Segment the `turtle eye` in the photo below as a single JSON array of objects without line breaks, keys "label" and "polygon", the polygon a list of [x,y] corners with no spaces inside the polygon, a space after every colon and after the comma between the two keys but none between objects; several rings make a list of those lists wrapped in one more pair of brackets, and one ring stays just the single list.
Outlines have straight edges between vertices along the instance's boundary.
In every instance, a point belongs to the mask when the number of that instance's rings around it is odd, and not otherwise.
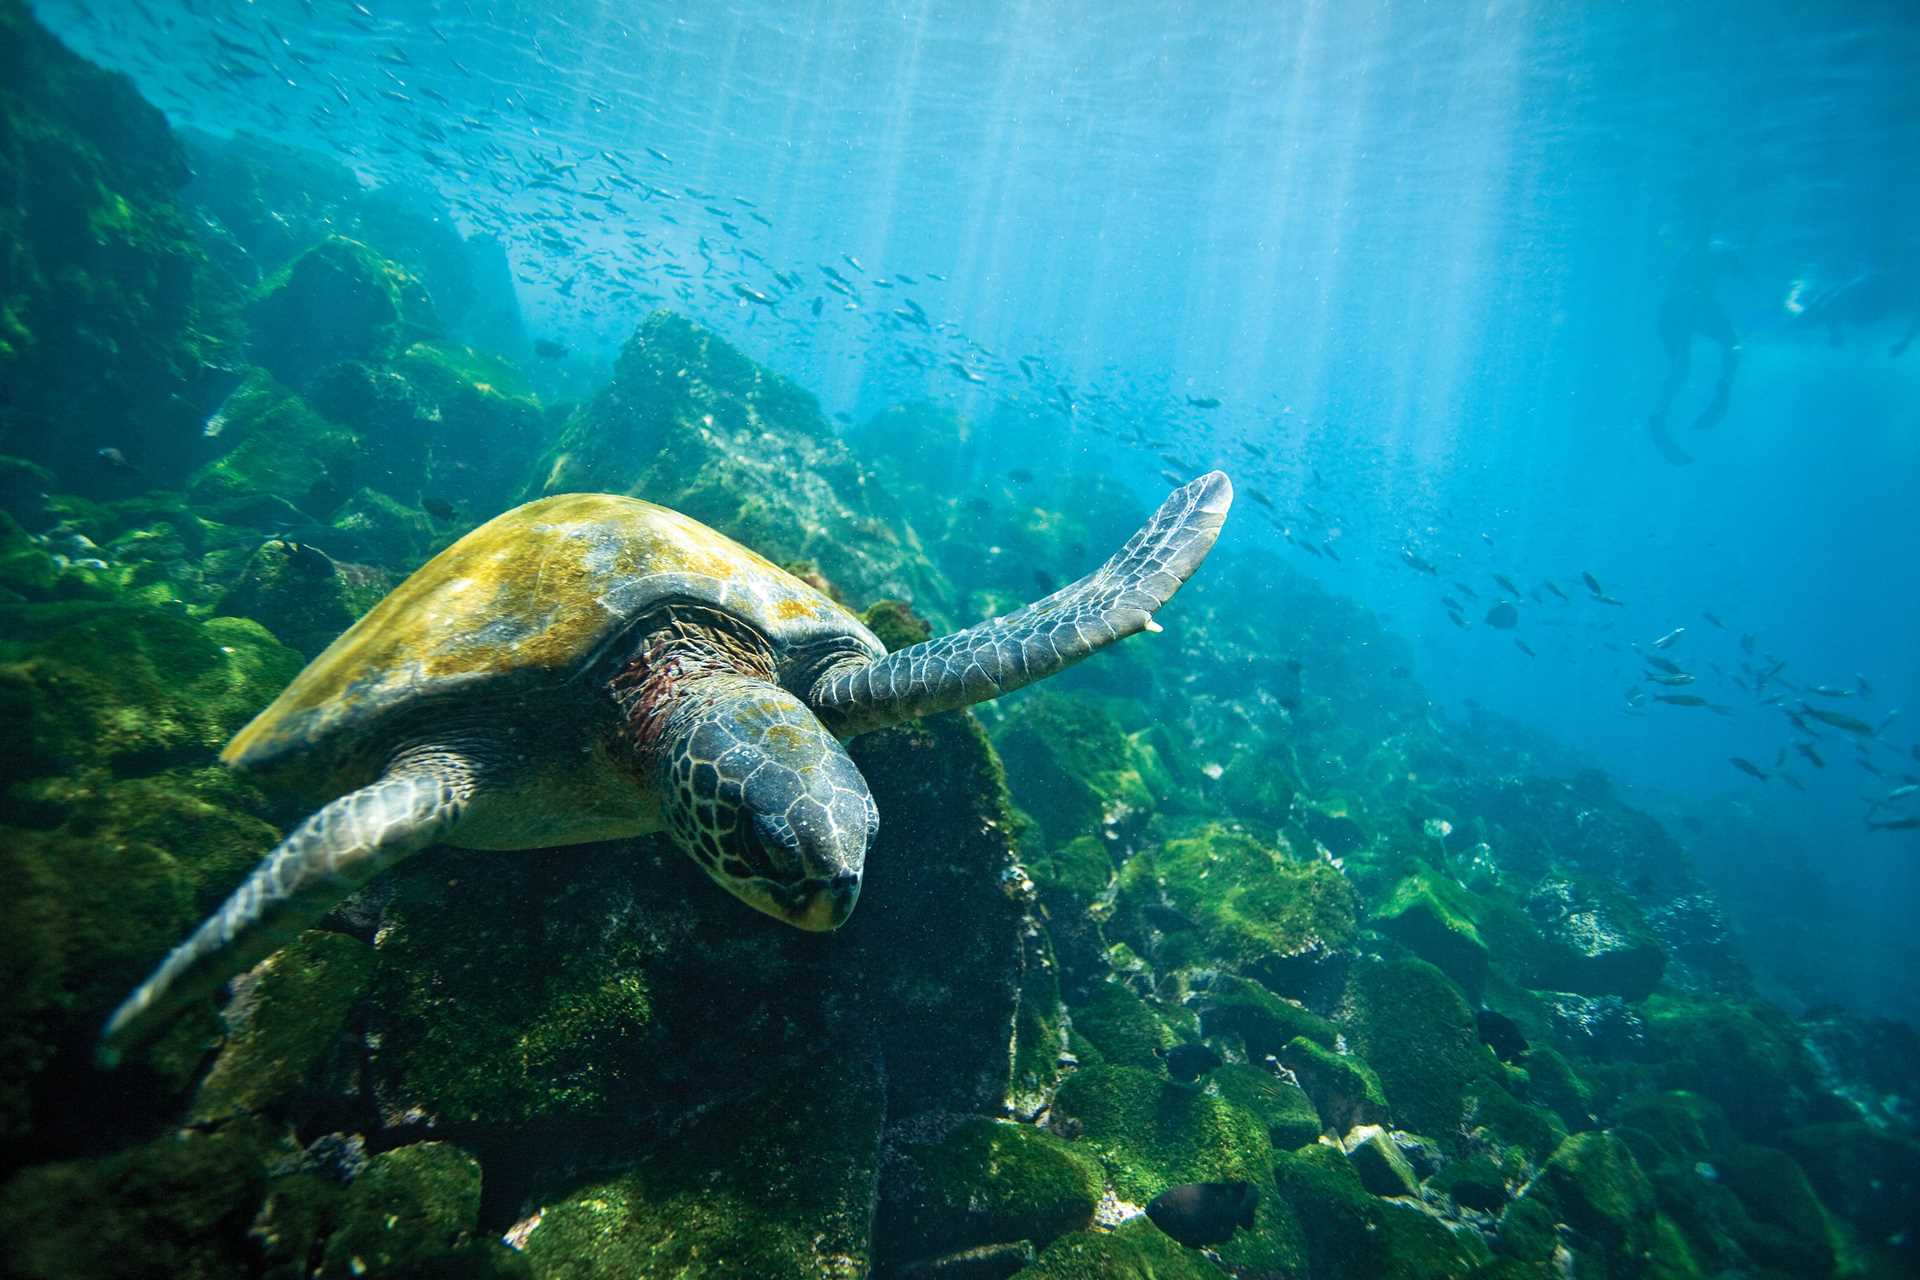
[{"label": "turtle eye", "polygon": [[755,814],[746,825],[743,834],[746,861],[755,875],[769,879],[782,880],[790,879],[797,864],[797,852],[785,835],[763,816]]}]

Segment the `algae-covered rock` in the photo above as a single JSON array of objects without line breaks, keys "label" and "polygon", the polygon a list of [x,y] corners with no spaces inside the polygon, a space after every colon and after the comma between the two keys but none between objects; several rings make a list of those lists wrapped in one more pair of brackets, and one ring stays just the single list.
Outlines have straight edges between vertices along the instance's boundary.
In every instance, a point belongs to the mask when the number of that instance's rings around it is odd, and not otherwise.
[{"label": "algae-covered rock", "polygon": [[922,606],[952,595],[934,567],[918,554],[913,532],[866,465],[835,435],[810,393],[754,363],[714,334],[677,315],[660,311],[649,317],[621,351],[609,386],[576,412],[536,465],[526,497],[576,491],[625,493],[667,505],[717,529],[777,562],[812,561],[831,582],[857,599],[904,599]]},{"label": "algae-covered rock", "polygon": [[1422,960],[1367,960],[1354,966],[1348,987],[1348,1011],[1342,1021],[1354,1050],[1377,1074],[1398,1123],[1445,1141],[1460,1130],[1468,1095],[1482,1085],[1498,1090],[1495,1060],[1479,1039],[1473,1013],[1458,988],[1444,974]]},{"label": "algae-covered rock", "polygon": [[69,1280],[78,1277],[220,1280],[247,1273],[250,1253],[245,1236],[265,1183],[257,1134],[236,1126],[209,1133],[187,1131],[101,1158],[42,1165],[23,1172],[0,1190],[0,1230],[7,1242],[7,1272],[24,1280]]},{"label": "algae-covered rock", "polygon": [[1339,1053],[1305,1037],[1297,1037],[1281,1048],[1280,1063],[1296,1077],[1313,1104],[1316,1114],[1327,1127],[1340,1133],[1360,1124],[1386,1124],[1391,1117],[1388,1101],[1377,1074],[1363,1061],[1351,1055]]},{"label": "algae-covered rock", "polygon": [[217,605],[219,613],[250,618],[264,625],[278,640],[311,659],[384,595],[388,577],[362,566],[339,563],[312,545],[288,539],[270,539],[254,551],[240,577]]},{"label": "algae-covered rock", "polygon": [[1130,1220],[1111,1232],[1078,1232],[1061,1237],[1045,1250],[1032,1266],[1015,1273],[1016,1280],[1220,1280],[1227,1274],[1196,1251],[1184,1248],[1142,1217]]},{"label": "algae-covered rock", "polygon": [[883,1267],[986,1244],[1025,1240],[1040,1248],[1060,1235],[1089,1227],[1103,1188],[1101,1169],[1078,1149],[1051,1134],[1032,1127],[975,1117],[963,1121],[938,1138],[900,1137],[891,1143],[880,1174],[881,1195],[875,1230],[875,1256]]},{"label": "algae-covered rock", "polygon": [[869,1233],[884,1096],[877,1072],[830,1052],[815,1055],[805,1078],[774,1081],[750,1103],[711,1112],[683,1130],[650,1146],[633,1169],[614,1178],[583,1181],[540,1203],[536,1215],[513,1232],[540,1280],[615,1280],[642,1275],[780,1280],[853,1279],[866,1273],[872,1261]]},{"label": "algae-covered rock", "polygon": [[1304,1090],[1264,1069],[1231,1062],[1215,1070],[1208,1079],[1225,1100],[1250,1113],[1266,1125],[1271,1144],[1279,1150],[1291,1150],[1316,1140],[1323,1127],[1311,1100]]},{"label": "algae-covered rock", "polygon": [[1110,981],[1094,984],[1084,1001],[1071,1006],[1072,1028],[1096,1048],[1106,1063],[1154,1069],[1158,1067],[1162,1053],[1177,1041],[1173,1031],[1144,1001],[1123,985]]},{"label": "algae-covered rock", "polygon": [[1270,1056],[1278,1056],[1285,1045],[1297,1035],[1331,1048],[1337,1033],[1332,1022],[1295,1003],[1278,997],[1256,982],[1222,974],[1214,979],[1201,998],[1199,1012],[1202,1035],[1240,1036],[1248,1059],[1257,1063]]},{"label": "algae-covered rock", "polygon": [[398,352],[416,338],[433,334],[439,327],[426,292],[415,277],[364,243],[336,234],[310,248],[262,284],[251,309],[254,358],[282,382],[297,387],[324,367],[343,360],[379,359]]},{"label": "algae-covered rock", "polygon": [[345,1277],[414,1275],[451,1254],[455,1259],[472,1239],[480,1209],[481,1167],[471,1156],[448,1143],[428,1142],[401,1147],[378,1155],[355,1180],[340,1205],[340,1224],[327,1241],[321,1269],[323,1275]]},{"label": "algae-covered rock", "polygon": [[1418,1196],[1419,1180],[1412,1165],[1384,1129],[1375,1124],[1352,1129],[1341,1142],[1362,1185],[1372,1194],[1383,1197]]},{"label": "algae-covered rock", "polygon": [[1042,691],[1020,699],[993,730],[994,743],[1018,782],[1023,809],[1036,821],[1049,844],[1063,844],[1083,836],[1096,836],[1105,828],[1152,808],[1153,800],[1131,742],[1110,714],[1084,699]]},{"label": "algae-covered rock", "polygon": [[1537,886],[1527,901],[1527,910],[1548,941],[1532,985],[1593,995],[1618,994],[1630,1000],[1644,999],[1652,990],[1666,964],[1665,950],[1634,903],[1616,888],[1594,881],[1550,877]]},{"label": "algae-covered rock", "polygon": [[342,934],[311,931],[267,959],[237,985],[240,992],[226,1010],[229,1037],[196,1096],[191,1115],[197,1123],[260,1112],[283,1101],[300,1088],[342,1028],[352,1004],[360,998],[373,972],[373,951],[366,944]]},{"label": "algae-covered rock", "polygon": [[1372,914],[1373,926],[1398,940],[1460,984],[1469,995],[1478,995],[1486,980],[1488,949],[1471,917],[1471,909],[1464,890],[1441,877],[1425,874],[1404,878],[1385,903]]},{"label": "algae-covered rock", "polygon": [[1357,895],[1338,870],[1325,860],[1297,861],[1246,833],[1213,822],[1189,828],[1130,858],[1119,876],[1119,897],[1110,931],[1165,968],[1209,962],[1257,979],[1281,994],[1305,999],[1325,985],[1331,961],[1351,945],[1356,931]]},{"label": "algae-covered rock", "polygon": [[322,519],[348,494],[367,465],[361,440],[355,433],[327,418],[267,370],[255,369],[229,393],[209,421],[218,426],[219,456],[198,469],[189,481],[188,494],[195,504],[221,518],[247,517],[262,499],[278,499],[313,519]]},{"label": "algae-covered rock", "polygon": [[1695,1092],[1719,1104],[1739,1133],[1763,1142],[1811,1116],[1810,1105],[1820,1092],[1814,1067],[1790,1017],[1770,1006],[1678,997],[1656,997],[1646,1004],[1648,1053],[1660,1085]]},{"label": "algae-covered rock", "polygon": [[1274,1175],[1280,1199],[1287,1205],[1304,1238],[1306,1274],[1330,1280],[1366,1280],[1371,1277],[1418,1279],[1468,1276],[1489,1257],[1485,1246],[1472,1233],[1455,1233],[1417,1209],[1378,1199],[1366,1190],[1353,1166],[1337,1146],[1317,1144],[1276,1156]]},{"label": "algae-covered rock", "polygon": [[1825,1204],[1854,1224],[1866,1237],[1881,1240],[1904,1238],[1910,1250],[1920,1224],[1920,1144],[1910,1136],[1882,1131],[1862,1122],[1851,1121],[1804,1126],[1786,1134],[1784,1145],[1811,1180]]},{"label": "algae-covered rock", "polygon": [[1565,1242],[1551,1224],[1563,1223],[1572,1230],[1571,1247],[1575,1266],[1589,1265],[1600,1274],[1622,1276],[1653,1273],[1686,1274],[1694,1267],[1683,1238],[1658,1216],[1654,1187],[1625,1143],[1612,1134],[1588,1131],[1565,1139],[1521,1197],[1502,1215],[1502,1250],[1544,1263]]},{"label": "algae-covered rock", "polygon": [[1075,1147],[1099,1159],[1119,1196],[1142,1206],[1165,1188],[1187,1182],[1236,1180],[1262,1182],[1271,1147],[1266,1128],[1254,1116],[1199,1086],[1178,1083],[1140,1067],[1101,1066],[1082,1069],[1068,1077],[1057,1092],[1051,1124],[1055,1131],[1072,1136]]}]

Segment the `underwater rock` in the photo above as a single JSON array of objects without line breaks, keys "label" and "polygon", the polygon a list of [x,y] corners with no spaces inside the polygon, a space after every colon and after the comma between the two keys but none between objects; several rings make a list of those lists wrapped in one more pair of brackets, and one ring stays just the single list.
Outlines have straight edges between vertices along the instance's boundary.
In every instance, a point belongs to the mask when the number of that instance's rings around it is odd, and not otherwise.
[{"label": "underwater rock", "polygon": [[1383,1129],[1377,1125],[1366,1125],[1350,1130],[1340,1142],[1363,1186],[1374,1195],[1386,1197],[1419,1195],[1419,1180],[1412,1165]]},{"label": "underwater rock", "polygon": [[252,1254],[245,1234],[265,1186],[261,1135],[246,1126],[231,1126],[208,1133],[187,1130],[104,1157],[42,1165],[27,1170],[0,1189],[0,1230],[7,1242],[7,1272],[24,1280],[70,1280],[74,1277],[176,1277],[180,1280],[222,1280],[247,1273]]},{"label": "underwater rock", "polygon": [[1362,1280],[1382,1276],[1406,1277],[1410,1280],[1441,1280],[1446,1277],[1465,1277],[1490,1258],[1475,1232],[1453,1232],[1418,1208],[1377,1198],[1366,1190],[1351,1163],[1337,1145],[1316,1144],[1276,1156],[1274,1174],[1279,1198],[1287,1204],[1302,1236],[1304,1260],[1300,1273],[1328,1280]]},{"label": "underwater rock", "polygon": [[272,516],[259,508],[262,499],[287,503],[303,525],[325,517],[350,493],[354,478],[364,470],[364,453],[358,436],[315,411],[312,406],[264,370],[252,370],[215,411],[223,426],[216,443],[223,452],[193,473],[187,490],[194,505],[223,520],[252,516],[255,522]]},{"label": "underwater rock", "polygon": [[1852,1110],[1825,1093],[1795,1023],[1781,1011],[1762,1004],[1746,1005],[1692,998],[1656,996],[1646,1005],[1647,1057],[1655,1082],[1666,1088],[1692,1091],[1719,1104],[1741,1135],[1763,1142],[1796,1125],[1853,1115]]},{"label": "underwater rock", "polygon": [[1221,1245],[1232,1239],[1236,1230],[1254,1228],[1259,1199],[1258,1188],[1249,1181],[1187,1183],[1170,1188],[1154,1198],[1146,1207],[1146,1216],[1165,1233],[1191,1248]]},{"label": "underwater rock", "polygon": [[1386,901],[1372,915],[1372,926],[1398,940],[1460,984],[1469,996],[1477,997],[1485,985],[1489,950],[1473,921],[1467,892],[1444,878],[1424,874],[1403,879]]},{"label": "underwater rock", "polygon": [[754,363],[719,337],[682,317],[663,311],[652,314],[622,349],[609,386],[577,410],[537,463],[524,497],[576,491],[621,493],[660,503],[701,521],[780,563],[807,559],[854,599],[906,599],[923,608],[952,598],[952,591],[922,554],[901,510],[882,496],[867,467],[832,431],[812,394]]},{"label": "underwater rock", "polygon": [[1217,1095],[1134,1066],[1083,1067],[1060,1084],[1049,1127],[1070,1139],[1074,1148],[1098,1159],[1121,1198],[1143,1204],[1166,1187],[1194,1181],[1262,1180],[1271,1149],[1265,1125]]},{"label": "underwater rock", "polygon": [[1341,1133],[1361,1124],[1387,1124],[1390,1120],[1389,1104],[1377,1076],[1366,1063],[1348,1054],[1338,1053],[1303,1037],[1297,1037],[1281,1049],[1280,1064],[1291,1072],[1312,1102],[1316,1114],[1328,1129]]},{"label": "underwater rock", "polygon": [[1077,1232],[1062,1237],[1046,1249],[1031,1267],[1017,1273],[1015,1280],[1174,1280],[1221,1280],[1223,1273],[1198,1253],[1187,1249],[1140,1216],[1109,1232]]},{"label": "underwater rock", "polygon": [[1311,1002],[1336,995],[1349,949],[1356,935],[1357,895],[1338,870],[1323,860],[1297,861],[1245,832],[1216,822],[1179,826],[1156,846],[1139,849],[1120,871],[1118,896],[1107,936],[1123,940],[1163,970],[1189,966],[1222,967],[1257,980],[1279,994]]},{"label": "underwater rock", "polygon": [[1540,882],[1527,899],[1527,911],[1547,939],[1548,950],[1539,960],[1531,985],[1592,995],[1616,994],[1636,1002],[1651,993],[1666,964],[1666,952],[1627,896],[1607,885],[1550,877]]},{"label": "underwater rock", "polygon": [[1266,1125],[1270,1142],[1276,1149],[1291,1150],[1316,1140],[1323,1128],[1311,1100],[1303,1089],[1262,1068],[1231,1062],[1215,1070],[1208,1079],[1224,1099],[1252,1115]]},{"label": "underwater rock", "polygon": [[880,1197],[875,1219],[874,1254],[877,1266],[883,1269],[976,1246],[1025,1240],[1041,1248],[1060,1235],[1089,1227],[1103,1188],[1102,1170],[1073,1145],[1031,1126],[974,1117],[961,1120],[936,1137],[939,1128],[923,1121],[890,1136],[880,1170]]},{"label": "underwater rock", "polygon": [[1031,1241],[1018,1241],[1013,1243],[985,1245],[924,1259],[899,1268],[894,1274],[900,1280],[1006,1280],[1034,1263],[1037,1255]]},{"label": "underwater rock", "polygon": [[259,623],[310,660],[384,595],[390,584],[385,576],[365,567],[336,562],[314,546],[287,539],[271,539],[261,544],[249,559],[241,576],[216,607],[220,613],[250,618]]},{"label": "underwater rock", "polygon": [[[58,472],[65,487],[94,494],[121,493],[178,478],[196,417],[190,403],[204,358],[217,347],[223,326],[203,305],[194,281],[199,258],[175,197],[187,174],[184,156],[161,113],[142,99],[127,76],[104,71],[71,53],[17,0],[0,2],[0,172],[9,175],[0,208],[0,240],[7,248],[0,317],[0,453],[19,455]],[[114,449],[126,467],[102,465],[97,450]]]},{"label": "underwater rock", "polygon": [[[437,1263],[445,1274],[486,1274],[478,1258],[456,1269],[451,1260],[464,1259],[476,1228],[481,1198],[481,1168],[476,1160],[449,1143],[425,1142],[389,1150],[374,1158],[342,1197],[339,1224],[326,1241],[320,1273],[328,1277],[416,1275]],[[487,1244],[487,1251],[502,1249],[498,1244]]]},{"label": "underwater rock", "polygon": [[396,354],[415,341],[437,335],[440,326],[424,289],[415,277],[362,242],[334,234],[309,249],[262,283],[250,310],[253,358],[283,383],[296,389],[325,367],[344,360],[381,360]]},{"label": "underwater rock", "polygon": [[1502,1091],[1492,1054],[1480,1043],[1472,1010],[1457,987],[1438,970],[1421,960],[1365,960],[1352,969],[1342,1024],[1353,1050],[1376,1072],[1396,1122],[1445,1141],[1460,1130],[1470,1092]]},{"label": "underwater rock", "polygon": [[1635,1061],[1646,1053],[1646,1028],[1642,1017],[1618,996],[1588,996],[1566,992],[1545,992],[1553,1034],[1558,1044],[1567,1051],[1602,1062]]},{"label": "underwater rock", "polygon": [[1099,706],[1082,698],[1041,691],[1017,698],[992,731],[995,745],[1013,776],[1019,778],[1024,811],[1039,825],[1042,844],[1064,844],[1082,836],[1096,836],[1149,812],[1155,803],[1131,743],[1116,720]]},{"label": "underwater rock", "polygon": [[1255,981],[1219,974],[1196,1000],[1202,1035],[1239,1036],[1248,1059],[1256,1063],[1279,1055],[1286,1044],[1299,1035],[1331,1049],[1337,1033],[1332,1022],[1299,1005],[1276,996]]},{"label": "underwater rock", "polygon": [[[1657,1211],[1654,1188],[1626,1145],[1610,1133],[1590,1132],[1567,1137],[1523,1194],[1502,1215],[1500,1244],[1503,1252],[1544,1263],[1569,1242],[1575,1266],[1589,1265],[1601,1274],[1645,1274],[1641,1269],[1676,1268],[1684,1275],[1695,1268],[1683,1238]],[[1555,1232],[1555,1223],[1565,1223],[1572,1234]]]},{"label": "underwater rock", "polygon": [[1164,1053],[1175,1045],[1175,1033],[1142,999],[1117,981],[1106,981],[1092,985],[1085,999],[1069,1006],[1074,1031],[1098,1051],[1101,1062],[1153,1069],[1161,1065]]}]

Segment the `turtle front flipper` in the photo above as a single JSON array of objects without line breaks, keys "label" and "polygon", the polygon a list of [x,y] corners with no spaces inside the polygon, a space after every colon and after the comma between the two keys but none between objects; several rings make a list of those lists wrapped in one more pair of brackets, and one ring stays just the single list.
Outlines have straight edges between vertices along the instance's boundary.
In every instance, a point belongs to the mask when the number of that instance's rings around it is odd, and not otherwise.
[{"label": "turtle front flipper", "polygon": [[874,660],[837,666],[820,677],[807,701],[823,722],[839,736],[849,737],[911,718],[986,701],[1055,674],[1106,645],[1154,625],[1151,614],[1175,594],[1212,548],[1232,501],[1232,484],[1224,473],[1215,470],[1175,490],[1125,546],[1093,573],[1012,613]]},{"label": "turtle front flipper", "polygon": [[458,822],[473,791],[473,771],[464,757],[439,751],[415,755],[372,784],[332,801],[301,824],[257,866],[245,882],[118,1007],[103,1029],[96,1054],[102,1066],[112,1067],[125,1050],[157,1035],[175,1014],[280,948],[380,871],[440,840]]}]

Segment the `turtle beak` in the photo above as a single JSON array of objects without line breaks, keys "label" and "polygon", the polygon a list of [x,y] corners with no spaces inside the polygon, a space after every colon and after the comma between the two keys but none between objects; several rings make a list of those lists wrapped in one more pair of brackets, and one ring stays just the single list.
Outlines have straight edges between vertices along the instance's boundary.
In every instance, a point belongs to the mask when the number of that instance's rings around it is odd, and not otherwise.
[{"label": "turtle beak", "polygon": [[806,931],[823,932],[837,930],[849,918],[857,901],[861,885],[861,876],[856,873],[843,873],[818,886],[804,909],[790,918],[793,924]]}]

